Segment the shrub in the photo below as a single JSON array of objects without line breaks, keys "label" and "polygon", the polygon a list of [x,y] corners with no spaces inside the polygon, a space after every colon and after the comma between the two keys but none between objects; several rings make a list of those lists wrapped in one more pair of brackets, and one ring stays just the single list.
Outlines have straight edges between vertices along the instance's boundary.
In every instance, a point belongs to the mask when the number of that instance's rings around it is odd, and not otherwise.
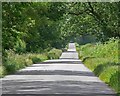
[{"label": "shrub", "polygon": [[110,85],[110,79],[113,74],[117,72],[118,67],[116,66],[110,66],[108,67],[107,67],[103,70],[99,76],[101,80],[102,80],[108,84]]},{"label": "shrub", "polygon": [[30,53],[23,54],[19,55],[20,54],[15,54],[15,52],[11,50],[7,50],[5,53],[7,54],[5,59],[5,57],[3,57],[4,59],[4,64],[3,65],[6,70],[6,74],[11,74],[15,72],[20,69],[25,68],[23,67],[29,66],[34,63],[37,63],[42,61],[47,60],[47,58],[46,54],[42,54]]},{"label": "shrub", "polygon": [[58,59],[60,56],[62,52],[61,50],[53,48],[53,49],[49,51],[47,57],[48,55],[48,59]]},{"label": "shrub", "polygon": [[3,65],[6,69],[8,74],[14,73],[15,71],[25,67],[25,56],[19,55],[14,53],[14,51],[10,50],[5,52],[7,53],[7,55],[6,60]]},{"label": "shrub", "polygon": [[31,59],[27,58],[25,60],[25,66],[28,66],[34,63],[33,62]]},{"label": "shrub", "polygon": [[100,43],[93,44],[89,44],[83,45],[77,48],[79,52],[78,52],[80,56],[79,56],[83,61],[85,65],[86,66],[94,72],[96,76],[100,76],[98,77],[109,85],[117,91],[115,92],[119,92],[119,90],[117,86],[118,84],[119,86],[120,82],[114,81],[119,79],[118,78],[117,76],[119,76],[120,79],[120,72],[117,71],[119,71],[118,68],[120,65],[119,61],[118,63],[118,58],[119,54],[118,54],[120,51],[118,48],[118,44],[119,40],[117,39],[112,39],[108,41],[103,44],[99,42]]},{"label": "shrub", "polygon": [[120,93],[120,71],[117,71],[113,74],[112,75],[110,79],[110,83],[109,81],[110,86],[114,88],[116,90],[117,90],[118,93]]},{"label": "shrub", "polygon": [[1,65],[0,68],[0,78],[3,77],[5,77],[3,76],[7,74],[6,71],[5,67]]},{"label": "shrub", "polygon": [[14,48],[15,52],[19,53],[20,54],[26,51],[26,44],[23,40],[19,39],[18,40],[15,45]]},{"label": "shrub", "polygon": [[37,57],[32,57],[32,62],[35,63],[41,62],[41,59]]},{"label": "shrub", "polygon": [[[59,58],[60,54],[61,56],[62,51],[58,49],[53,48],[52,50],[51,50],[47,53],[40,54],[36,53],[31,53],[21,54],[17,54],[12,50],[7,50],[3,53],[5,54],[3,57],[3,69],[0,65],[0,73],[3,73],[3,75],[10,74],[14,73],[15,72],[20,69],[25,68],[23,67],[29,66],[34,63],[38,63],[48,59],[48,58],[51,59],[55,59]],[[0,75],[1,78],[3,76],[1,75]]]},{"label": "shrub", "polygon": [[38,63],[48,59],[47,55],[46,54],[42,54],[32,53],[34,54],[29,54],[30,57],[29,57],[32,61],[34,63]]}]

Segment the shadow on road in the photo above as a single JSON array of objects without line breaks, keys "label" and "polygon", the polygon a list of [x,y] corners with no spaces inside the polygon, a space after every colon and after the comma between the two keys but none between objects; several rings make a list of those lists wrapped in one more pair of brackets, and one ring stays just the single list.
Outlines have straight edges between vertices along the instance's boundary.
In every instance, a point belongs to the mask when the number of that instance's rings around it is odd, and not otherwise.
[{"label": "shadow on road", "polygon": [[47,71],[41,70],[29,70],[31,71],[28,71],[18,72],[13,75],[69,75],[82,76],[95,76],[92,72],[88,72],[78,71],[68,71],[64,70],[66,71],[62,70],[53,70],[55,71],[51,70],[45,70]]}]

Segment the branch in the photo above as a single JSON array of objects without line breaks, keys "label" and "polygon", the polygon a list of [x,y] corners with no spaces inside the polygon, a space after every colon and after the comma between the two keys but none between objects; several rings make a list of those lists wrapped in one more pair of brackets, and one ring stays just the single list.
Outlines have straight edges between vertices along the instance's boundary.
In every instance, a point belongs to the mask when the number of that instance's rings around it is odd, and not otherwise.
[{"label": "branch", "polygon": [[91,10],[88,11],[92,11],[90,12],[94,13],[94,9],[89,1],[88,4]]},{"label": "branch", "polygon": [[86,10],[78,12],[68,12],[68,14],[77,15],[77,16],[85,13],[89,10],[87,8]]},{"label": "branch", "polygon": [[[92,12],[92,15],[97,21],[102,22],[103,22],[103,21],[99,14],[96,12],[91,4],[91,2],[88,2],[89,8],[90,9],[88,9],[91,14]],[[91,15],[90,13],[89,15]]]},{"label": "branch", "polygon": [[[70,12],[69,10],[68,14],[75,15],[77,16],[83,14],[89,10],[87,9],[83,10],[78,11],[80,12]],[[74,2],[76,3],[72,3],[72,6],[71,4],[70,8],[75,6],[75,5],[79,3],[80,2]]]}]

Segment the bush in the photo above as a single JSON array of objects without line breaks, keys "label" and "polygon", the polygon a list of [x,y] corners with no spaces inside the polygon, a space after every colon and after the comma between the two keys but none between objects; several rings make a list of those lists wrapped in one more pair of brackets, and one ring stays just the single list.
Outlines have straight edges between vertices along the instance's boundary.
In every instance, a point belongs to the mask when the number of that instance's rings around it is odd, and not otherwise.
[{"label": "bush", "polygon": [[118,54],[120,51],[119,49],[118,51],[118,44],[119,40],[117,39],[112,39],[108,41],[103,44],[99,42],[100,43],[93,44],[89,44],[83,45],[79,47],[78,48],[79,57],[82,59],[86,67],[87,67],[92,70],[95,74],[97,76],[103,81],[107,83],[109,84],[107,85],[109,85],[117,91],[115,92],[119,92],[119,90],[117,86],[118,84],[120,89],[120,84],[119,84],[120,82],[115,82],[116,79],[117,81],[117,77],[115,77],[120,75],[120,72],[117,71],[119,71],[118,68],[120,65],[120,63],[118,61]]},{"label": "bush", "polygon": [[111,85],[113,89],[114,87],[115,91],[116,89],[119,94],[120,92],[120,71],[118,71],[113,74],[112,75],[110,79],[110,83],[109,81],[110,87]]},{"label": "bush", "polygon": [[4,75],[9,74],[11,74],[15,72],[20,69],[25,68],[23,67],[29,66],[34,63],[37,63],[42,61],[47,60],[47,56],[44,54],[38,54],[32,53],[34,54],[30,53],[24,54],[18,55],[20,54],[15,54],[15,52],[11,50],[8,50],[4,52],[7,54],[6,57],[2,57],[4,58],[4,64],[3,65],[6,70],[5,69],[6,73],[5,71],[6,74]]},{"label": "bush", "polygon": [[58,49],[53,48],[53,49],[49,51],[47,57],[48,55],[48,59],[58,59],[62,53],[62,51]]},{"label": "bush", "polygon": [[5,67],[1,65],[0,68],[0,78],[5,76],[3,75],[6,75],[6,71]]},{"label": "bush", "polygon": [[41,62],[41,59],[36,57],[33,57],[32,59],[33,63],[37,63]]},{"label": "bush", "polygon": [[35,53],[33,54],[29,54],[30,57],[29,57],[32,61],[34,63],[38,63],[48,59],[47,55],[45,54],[39,54]]},{"label": "bush", "polygon": [[25,60],[25,66],[28,66],[34,63],[33,62],[31,59],[27,58]]},{"label": "bush", "polygon": [[5,67],[8,74],[14,73],[15,71],[25,67],[26,65],[25,60],[27,59],[25,58],[29,58],[27,56],[19,55],[14,53],[14,51],[10,50],[5,52],[7,53],[7,55],[6,60],[3,65]]},{"label": "bush", "polygon": [[[36,53],[31,53],[21,54],[17,54],[12,50],[8,50],[4,51],[5,56],[4,54],[3,59],[3,69],[0,65],[0,73],[1,73],[0,77],[4,76],[4,75],[9,74],[11,74],[15,72],[20,69],[25,68],[23,67],[29,66],[34,63],[37,63],[45,61],[43,60],[51,59],[55,59],[59,58],[62,52],[62,51],[54,48],[47,53],[40,54]],[[2,72],[3,74],[2,76]]]},{"label": "bush", "polygon": [[19,39],[18,40],[15,45],[14,48],[15,52],[19,53],[20,54],[26,51],[26,44],[23,40]]}]

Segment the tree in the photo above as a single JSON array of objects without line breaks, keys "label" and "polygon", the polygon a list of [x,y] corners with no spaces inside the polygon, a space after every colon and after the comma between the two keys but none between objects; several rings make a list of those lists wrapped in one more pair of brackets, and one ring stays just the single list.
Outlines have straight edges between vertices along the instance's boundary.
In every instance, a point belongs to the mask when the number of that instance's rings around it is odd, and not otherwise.
[{"label": "tree", "polygon": [[104,41],[109,39],[110,38],[115,37],[120,37],[119,26],[120,18],[120,10],[119,3],[100,3],[102,2],[96,3],[92,3],[88,2],[84,3],[78,2],[38,2],[31,2],[33,3],[28,2],[24,3],[20,2],[14,3],[16,2],[3,2],[2,7],[2,13],[3,21],[2,19],[3,27],[3,39],[2,41],[4,50],[8,50],[11,49],[18,53],[29,52],[40,52],[44,50],[45,49],[55,47],[59,48],[66,44],[71,40],[69,39],[74,39],[79,36],[90,35],[94,35],[100,41]]}]

